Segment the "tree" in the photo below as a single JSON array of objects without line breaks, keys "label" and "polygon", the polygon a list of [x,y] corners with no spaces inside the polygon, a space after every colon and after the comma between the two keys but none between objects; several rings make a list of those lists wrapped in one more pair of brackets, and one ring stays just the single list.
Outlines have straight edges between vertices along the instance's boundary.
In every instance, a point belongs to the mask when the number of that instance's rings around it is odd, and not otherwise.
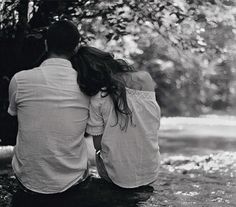
[{"label": "tree", "polygon": [[[78,0],[70,1],[56,0],[52,1],[32,0],[3,0],[1,4],[0,30],[1,58],[0,65],[2,69],[1,76],[6,75],[10,77],[16,72],[30,67],[44,50],[44,35],[47,28],[54,21],[65,18],[74,21],[78,26],[83,37],[83,42],[111,51],[119,57],[125,58],[137,68],[146,69],[150,71],[157,83],[160,102],[165,114],[183,114],[188,115],[197,113],[215,106],[218,99],[224,99],[224,94],[230,97],[232,92],[230,88],[234,73],[232,72],[235,61],[235,8],[235,2],[231,0],[169,0],[165,1],[157,0],[118,0],[112,1]],[[225,72],[230,75],[223,79],[219,79]],[[219,70],[217,66],[224,63],[223,69]],[[225,102],[230,102],[231,98],[225,98]],[[170,107],[174,99],[177,104]],[[231,105],[227,103],[222,105]]]}]

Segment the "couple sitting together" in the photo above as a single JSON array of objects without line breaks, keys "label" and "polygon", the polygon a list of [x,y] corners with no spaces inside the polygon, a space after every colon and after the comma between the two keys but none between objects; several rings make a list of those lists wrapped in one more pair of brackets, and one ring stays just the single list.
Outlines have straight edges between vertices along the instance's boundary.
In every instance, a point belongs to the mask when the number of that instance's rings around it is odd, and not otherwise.
[{"label": "couple sitting together", "polygon": [[9,88],[9,106],[8,111],[10,115],[18,117],[18,134],[12,162],[13,169],[17,179],[24,190],[31,193],[52,194],[63,192],[86,180],[89,174],[88,165],[88,152],[85,135],[88,134],[92,136],[96,154],[96,164],[99,175],[107,181],[123,188],[134,188],[152,183],[157,179],[160,160],[158,141],[158,131],[160,123],[160,109],[156,101],[154,89],[155,85],[149,73],[142,71],[136,71],[123,60],[116,59],[109,53],[87,46],[79,46],[80,36],[76,26],[71,22],[63,20],[55,23],[49,27],[46,38],[47,57],[38,67],[16,73],[11,80]]}]

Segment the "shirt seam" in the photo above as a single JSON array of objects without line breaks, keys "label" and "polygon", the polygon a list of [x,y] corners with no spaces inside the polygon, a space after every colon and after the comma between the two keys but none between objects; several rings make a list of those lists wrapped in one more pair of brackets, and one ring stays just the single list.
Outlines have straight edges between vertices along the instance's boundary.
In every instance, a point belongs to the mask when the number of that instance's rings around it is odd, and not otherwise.
[{"label": "shirt seam", "polygon": [[18,83],[16,78],[15,76],[16,87],[16,91],[15,102],[17,106],[18,96]]}]

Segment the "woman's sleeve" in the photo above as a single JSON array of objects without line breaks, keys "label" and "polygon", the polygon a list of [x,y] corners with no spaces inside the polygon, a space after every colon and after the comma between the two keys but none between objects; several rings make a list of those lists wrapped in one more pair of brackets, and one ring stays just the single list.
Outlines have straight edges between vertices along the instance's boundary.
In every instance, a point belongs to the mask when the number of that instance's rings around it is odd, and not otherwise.
[{"label": "woman's sleeve", "polygon": [[104,130],[104,121],[102,115],[102,110],[101,112],[103,101],[101,96],[99,92],[99,94],[91,98],[90,102],[89,117],[87,124],[86,131],[89,134],[93,136],[95,136],[102,135]]}]

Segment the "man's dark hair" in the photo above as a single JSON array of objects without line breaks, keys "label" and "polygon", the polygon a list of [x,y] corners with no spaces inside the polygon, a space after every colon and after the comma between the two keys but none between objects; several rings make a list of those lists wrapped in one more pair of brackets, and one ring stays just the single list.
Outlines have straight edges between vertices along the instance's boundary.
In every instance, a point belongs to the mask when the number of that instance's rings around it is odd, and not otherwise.
[{"label": "man's dark hair", "polygon": [[69,57],[73,55],[74,50],[78,44],[80,40],[80,36],[81,37],[77,28],[72,22],[65,20],[61,20],[51,25],[48,30],[46,38],[47,42],[48,50],[49,53],[53,53],[59,55],[64,55]]}]

